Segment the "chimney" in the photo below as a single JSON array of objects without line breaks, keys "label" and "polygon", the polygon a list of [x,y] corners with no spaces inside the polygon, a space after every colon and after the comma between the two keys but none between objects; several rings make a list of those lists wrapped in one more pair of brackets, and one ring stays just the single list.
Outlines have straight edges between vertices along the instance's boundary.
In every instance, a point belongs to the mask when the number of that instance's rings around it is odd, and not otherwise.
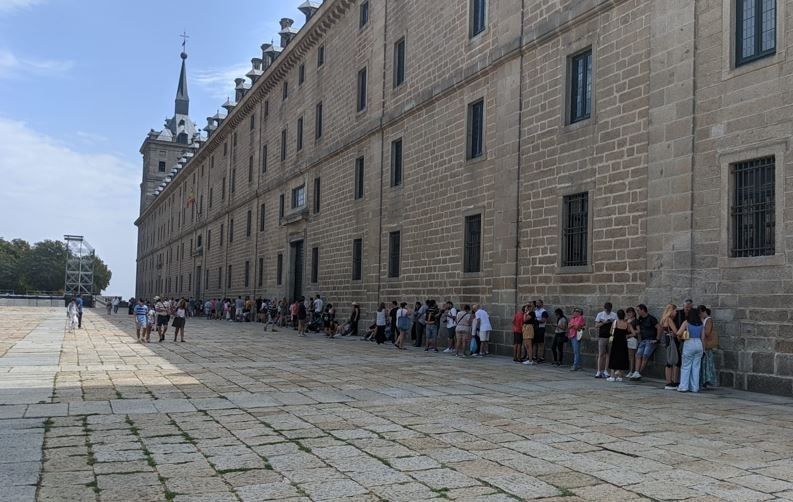
[{"label": "chimney", "polygon": [[305,23],[307,24],[319,8],[322,2],[311,0],[307,0],[297,8],[305,15],[306,20]]},{"label": "chimney", "polygon": [[245,78],[239,77],[234,80],[235,82],[235,101],[238,102],[244,97],[246,90],[244,84]]},{"label": "chimney", "polygon": [[258,58],[251,58],[252,69],[245,75],[250,79],[252,84],[255,83],[258,78],[263,74],[262,65],[262,59]]},{"label": "chimney", "polygon": [[269,43],[264,43],[261,45],[262,55],[262,70],[265,71],[270,65],[272,61],[271,60],[270,48],[273,46]]},{"label": "chimney", "polygon": [[292,26],[294,22],[294,20],[287,18],[282,18],[280,21],[281,30],[279,34],[281,38],[281,47],[286,47],[295,36],[297,32]]}]

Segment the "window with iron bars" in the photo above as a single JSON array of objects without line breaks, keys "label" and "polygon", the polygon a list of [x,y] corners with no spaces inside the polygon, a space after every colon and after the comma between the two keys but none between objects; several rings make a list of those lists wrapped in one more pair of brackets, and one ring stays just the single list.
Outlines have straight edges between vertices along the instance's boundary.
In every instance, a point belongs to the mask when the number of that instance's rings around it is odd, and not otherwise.
[{"label": "window with iron bars", "polygon": [[584,266],[588,264],[588,223],[589,215],[588,192],[564,196],[563,202],[562,254],[562,266],[570,267],[575,266]]},{"label": "window with iron bars", "polygon": [[731,257],[747,257],[775,255],[775,158],[774,156],[733,164],[732,169],[733,185],[731,215],[732,234]]}]

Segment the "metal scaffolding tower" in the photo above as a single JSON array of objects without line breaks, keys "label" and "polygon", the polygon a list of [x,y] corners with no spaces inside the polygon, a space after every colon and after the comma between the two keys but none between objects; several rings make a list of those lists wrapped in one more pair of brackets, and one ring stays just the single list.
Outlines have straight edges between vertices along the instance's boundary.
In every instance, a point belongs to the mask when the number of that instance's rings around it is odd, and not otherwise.
[{"label": "metal scaffolding tower", "polygon": [[65,235],[64,237],[67,249],[67,257],[65,271],[65,281],[64,294],[68,296],[87,295],[91,295],[93,286],[94,258],[95,252],[88,242],[84,240],[83,236]]}]

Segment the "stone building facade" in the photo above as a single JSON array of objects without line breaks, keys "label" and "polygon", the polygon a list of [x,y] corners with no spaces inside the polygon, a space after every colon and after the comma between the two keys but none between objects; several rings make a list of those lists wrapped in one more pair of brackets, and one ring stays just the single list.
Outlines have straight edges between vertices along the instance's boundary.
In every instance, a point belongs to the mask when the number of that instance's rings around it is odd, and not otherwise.
[{"label": "stone building facade", "polygon": [[[436,299],[483,304],[497,323],[496,344],[504,351],[511,342],[509,323],[516,306],[536,297],[561,308],[583,307],[590,324],[605,300],[621,307],[645,302],[657,316],[665,304],[689,298],[712,307],[721,341],[721,374],[723,385],[782,394],[793,394],[793,209],[790,140],[793,129],[793,69],[786,50],[793,45],[793,0],[664,1],[640,0],[328,0],[301,5],[308,19],[299,31],[283,19],[280,48],[264,44],[246,80],[237,79],[235,103],[227,103],[228,116],[208,118],[208,137],[180,161],[178,172],[139,217],[137,295],[293,297],[320,293],[346,314],[352,301],[359,301],[369,316],[380,301]],[[591,353],[596,343],[589,339],[584,351]]]}]

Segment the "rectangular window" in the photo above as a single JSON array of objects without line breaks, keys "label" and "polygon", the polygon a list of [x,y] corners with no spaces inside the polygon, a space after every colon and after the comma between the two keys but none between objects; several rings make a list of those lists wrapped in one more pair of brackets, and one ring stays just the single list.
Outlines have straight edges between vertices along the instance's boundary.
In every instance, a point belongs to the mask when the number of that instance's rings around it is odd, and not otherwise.
[{"label": "rectangular window", "polygon": [[776,0],[736,0],[736,31],[735,35],[736,57],[736,67],[761,58],[774,54],[776,50]]},{"label": "rectangular window", "polygon": [[392,278],[399,277],[400,273],[400,234],[399,230],[394,232],[390,232],[389,237],[388,277]]},{"label": "rectangular window", "polygon": [[269,100],[265,100],[264,105],[264,118],[266,119],[269,115]]},{"label": "rectangular window", "polygon": [[226,142],[224,142],[223,147],[223,156],[225,157],[227,156],[228,148],[228,143]]},{"label": "rectangular window", "polygon": [[353,243],[352,262],[352,280],[362,280],[362,239],[354,239]]},{"label": "rectangular window", "polygon": [[282,99],[285,100],[288,98],[288,83],[289,82],[285,81],[282,86]]},{"label": "rectangular window", "polygon": [[281,133],[281,148],[280,159],[281,161],[285,161],[287,156],[287,129],[283,129]]},{"label": "rectangular window", "polygon": [[403,38],[395,43],[394,50],[393,87],[395,88],[401,85],[405,79],[405,39]]},{"label": "rectangular window", "polygon": [[232,265],[229,264],[227,268],[227,288],[231,288],[232,286]]},{"label": "rectangular window", "polygon": [[207,268],[205,272],[205,287],[209,288],[209,276],[210,272],[208,268]]},{"label": "rectangular window", "polygon": [[246,216],[246,237],[250,237],[251,233],[252,225],[252,211],[248,209]]},{"label": "rectangular window", "polygon": [[311,281],[313,283],[318,283],[319,265],[319,248],[315,246],[312,250],[312,258]]},{"label": "rectangular window", "polygon": [[320,212],[321,183],[319,177],[314,179],[313,196],[313,211],[315,215]]},{"label": "rectangular window", "polygon": [[732,166],[733,189],[732,194],[731,221],[732,230],[731,257],[750,257],[774,255],[776,222],[775,207],[775,156],[738,163]]},{"label": "rectangular window", "polygon": [[305,80],[305,66],[306,65],[302,64],[299,66],[298,73],[298,80],[299,86],[303,84]]},{"label": "rectangular window", "polygon": [[263,279],[264,263],[264,259],[260,257],[258,260],[258,287],[262,287],[263,285]]},{"label": "rectangular window", "polygon": [[165,172],[166,168],[166,162],[164,161],[159,161],[158,164],[158,171],[161,172]]},{"label": "rectangular window", "polygon": [[251,156],[249,156],[248,177],[248,181],[250,184],[253,180],[253,166],[254,158],[252,154]]},{"label": "rectangular window", "polygon": [[470,9],[469,13],[470,23],[469,37],[473,37],[484,31],[486,26],[486,0],[470,0]]},{"label": "rectangular window", "polygon": [[297,130],[296,134],[297,138],[297,151],[298,151],[302,150],[303,146],[303,119],[302,117],[298,119],[297,124]]},{"label": "rectangular window", "polygon": [[317,57],[317,67],[321,67],[324,64],[325,60],[325,49],[324,45],[323,45],[318,48]]},{"label": "rectangular window", "polygon": [[226,188],[226,178],[224,177],[222,178],[221,191],[221,200],[225,200]]},{"label": "rectangular window", "polygon": [[267,145],[263,145],[262,147],[261,160],[261,166],[262,173],[266,173],[267,169],[268,153],[268,149]]},{"label": "rectangular window", "polygon": [[255,128],[255,114],[252,114],[250,118],[249,129],[249,130],[253,131]]},{"label": "rectangular window", "polygon": [[220,231],[219,233],[220,237],[220,241],[219,243],[222,248],[223,245],[225,232],[224,234],[224,226],[222,223],[220,226]]},{"label": "rectangular window", "polygon": [[561,263],[563,267],[582,266],[588,265],[588,222],[589,218],[588,193],[584,192],[576,194],[564,196],[563,201],[562,244],[562,258]]},{"label": "rectangular window", "polygon": [[219,290],[222,286],[222,267],[219,267],[218,269],[217,282],[217,287]]},{"label": "rectangular window", "polygon": [[277,285],[281,285],[282,283],[283,261],[283,254],[279,253],[277,256]]},{"label": "rectangular window", "polygon": [[285,213],[285,194],[281,193],[279,197],[279,218],[283,218]]},{"label": "rectangular window", "polygon": [[292,190],[291,208],[294,209],[302,207],[305,205],[305,185],[300,185],[302,186],[297,187]]},{"label": "rectangular window", "polygon": [[259,231],[262,232],[265,230],[265,204],[261,204],[260,208],[259,221]]},{"label": "rectangular window", "polygon": [[484,100],[482,99],[468,105],[467,128],[467,159],[473,159],[478,158],[482,156],[484,151]]},{"label": "rectangular window", "polygon": [[592,49],[588,50],[571,58],[570,93],[570,123],[574,123],[580,121],[590,118],[591,114],[592,86]]},{"label": "rectangular window", "polygon": [[228,235],[228,242],[231,243],[233,242],[234,234],[234,220],[233,218],[229,220]]},{"label": "rectangular window", "polygon": [[365,164],[364,157],[358,157],[355,162],[355,168],[354,191],[354,199],[359,199],[363,198],[364,194],[364,170]]},{"label": "rectangular window", "polygon": [[321,138],[323,130],[323,106],[321,102],[316,105],[315,112],[315,139]]},{"label": "rectangular window", "polygon": [[236,170],[235,168],[231,170],[230,188],[230,192],[231,194],[235,193],[236,179]]},{"label": "rectangular window", "polygon": [[213,188],[210,188],[209,191],[209,208],[212,208],[213,204]]},{"label": "rectangular window", "polygon": [[245,261],[244,266],[244,287],[249,287],[250,262],[249,261]]},{"label": "rectangular window", "polygon": [[402,184],[403,174],[403,169],[402,138],[391,142],[391,186],[398,186]]},{"label": "rectangular window", "polygon": [[359,7],[359,28],[363,28],[368,23],[369,17],[369,1],[362,1]]},{"label": "rectangular window", "polygon": [[481,272],[481,215],[478,214],[465,217],[464,254],[464,272],[468,273]]},{"label": "rectangular window", "polygon": [[207,231],[206,245],[206,249],[209,250],[211,246],[211,231],[209,228]]},{"label": "rectangular window", "polygon": [[357,101],[356,108],[358,112],[360,112],[366,109],[367,99],[367,69],[363,68],[358,72],[357,83]]}]

